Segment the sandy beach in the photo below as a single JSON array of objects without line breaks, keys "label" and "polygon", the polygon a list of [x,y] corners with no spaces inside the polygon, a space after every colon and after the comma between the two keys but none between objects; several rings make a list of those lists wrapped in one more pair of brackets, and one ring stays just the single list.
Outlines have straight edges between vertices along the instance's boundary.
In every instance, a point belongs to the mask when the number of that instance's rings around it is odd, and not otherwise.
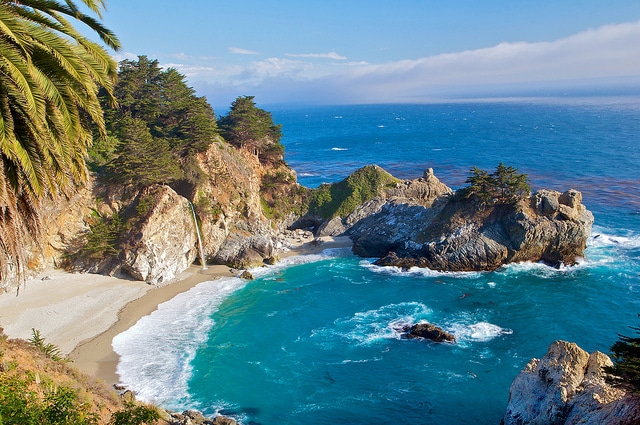
[{"label": "sandy beach", "polygon": [[[17,292],[0,295],[0,326],[9,337],[27,339],[32,336],[32,328],[38,329],[47,342],[57,345],[64,355],[68,355],[76,367],[103,380],[108,384],[119,383],[116,371],[118,357],[112,348],[111,342],[115,336],[131,327],[141,318],[152,313],[161,304],[205,281],[210,281],[218,278],[236,276],[240,272],[225,266],[209,266],[204,270],[198,266],[192,266],[166,285],[156,287],[139,281],[93,274],[69,273],[58,270],[51,270],[25,282]],[[312,242],[296,243],[279,253],[280,259],[288,256],[318,253],[325,249],[349,247],[352,242],[346,237],[330,238],[324,237]]]}]

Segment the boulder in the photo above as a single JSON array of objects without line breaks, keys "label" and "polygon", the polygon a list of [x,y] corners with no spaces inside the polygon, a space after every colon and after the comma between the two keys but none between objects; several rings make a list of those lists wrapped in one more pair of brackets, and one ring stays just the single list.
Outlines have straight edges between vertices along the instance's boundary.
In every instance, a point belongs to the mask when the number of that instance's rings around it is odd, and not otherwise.
[{"label": "boulder", "polygon": [[153,200],[153,206],[130,234],[123,245],[123,258],[121,268],[135,279],[142,280],[152,284],[156,284],[170,280],[191,265],[195,260],[197,253],[196,243],[197,239],[196,229],[188,200],[178,195],[174,190],[167,186],[152,186],[144,190],[138,197],[147,197]]},{"label": "boulder", "polygon": [[419,338],[428,339],[437,342],[455,342],[455,336],[439,327],[429,323],[421,323],[403,328],[404,332],[406,332],[405,337],[409,339]]},{"label": "boulder", "polygon": [[640,399],[636,396],[630,395],[607,384],[603,367],[613,365],[609,357],[599,351],[589,354],[575,344],[563,341],[552,342],[546,355],[541,359],[532,359],[514,380],[510,389],[508,405],[502,423],[508,425],[538,424],[542,425],[613,424],[640,424]]}]

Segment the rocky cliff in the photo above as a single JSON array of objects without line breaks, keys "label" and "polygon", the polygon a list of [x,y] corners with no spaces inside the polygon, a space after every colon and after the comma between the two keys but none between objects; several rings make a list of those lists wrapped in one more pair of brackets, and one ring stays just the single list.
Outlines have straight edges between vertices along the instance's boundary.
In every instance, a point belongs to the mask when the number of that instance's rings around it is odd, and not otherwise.
[{"label": "rocky cliff", "polygon": [[516,204],[503,203],[486,204],[473,197],[441,196],[432,201],[430,208],[414,200],[405,198],[393,198],[382,201],[372,201],[362,209],[370,209],[372,213],[357,220],[348,231],[354,243],[354,253],[366,257],[381,257],[377,264],[386,266],[411,267],[427,267],[434,270],[461,271],[493,270],[507,263],[527,261],[542,261],[551,265],[573,264],[583,256],[594,217],[581,203],[581,194],[573,189],[564,193],[542,190]]},{"label": "rocky cliff", "polygon": [[[242,268],[260,265],[276,256],[287,227],[298,216],[289,212],[300,208],[305,190],[297,184],[295,173],[284,163],[263,165],[252,152],[232,147],[220,140],[196,157],[200,172],[197,184],[169,186],[156,184],[145,188],[112,185],[95,178],[69,198],[56,202],[44,201],[42,234],[39,240],[24,240],[26,263],[21,275],[24,279],[47,268],[64,267],[71,270],[115,275],[123,273],[135,279],[157,284],[169,281],[196,261],[201,262],[193,213],[194,209],[202,236],[205,261]],[[1,282],[0,290],[6,291],[19,286],[18,273],[13,273]],[[279,204],[272,207],[270,216],[264,210],[275,197],[286,205]],[[273,181],[275,175],[278,181],[269,190],[265,189],[265,181]]]},{"label": "rocky cliff", "polygon": [[532,359],[514,380],[510,389],[508,406],[502,422],[505,425],[575,425],[579,424],[592,425],[608,424],[629,425],[640,423],[640,397],[612,387],[605,382],[604,366],[612,366],[611,358],[598,351],[589,354],[573,343],[558,341],[552,343],[546,355],[541,359]]}]

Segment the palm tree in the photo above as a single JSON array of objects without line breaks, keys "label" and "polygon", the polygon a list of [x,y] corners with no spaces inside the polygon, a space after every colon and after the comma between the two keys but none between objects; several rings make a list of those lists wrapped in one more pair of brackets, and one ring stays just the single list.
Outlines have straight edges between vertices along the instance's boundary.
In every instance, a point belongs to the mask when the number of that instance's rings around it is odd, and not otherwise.
[{"label": "palm tree", "polygon": [[[0,161],[0,282],[11,272],[18,273],[23,269],[20,243],[26,230],[34,238],[38,232],[38,206],[42,199],[68,195],[87,178],[85,155],[92,141],[93,128],[102,136],[106,134],[102,112],[97,94],[101,86],[111,95],[117,72],[117,65],[104,48],[84,36],[72,26],[69,19],[81,23],[97,34],[108,47],[118,50],[119,42],[115,35],[92,17],[82,12],[72,0],[24,0],[18,1],[0,0]],[[104,7],[104,0],[82,0],[83,4],[99,18]]]}]

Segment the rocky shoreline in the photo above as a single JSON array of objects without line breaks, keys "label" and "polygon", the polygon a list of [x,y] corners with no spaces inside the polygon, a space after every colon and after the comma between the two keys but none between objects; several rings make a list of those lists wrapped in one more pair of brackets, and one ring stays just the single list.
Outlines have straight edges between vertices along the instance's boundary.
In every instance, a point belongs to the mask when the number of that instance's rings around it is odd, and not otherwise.
[{"label": "rocky shoreline", "polygon": [[556,341],[551,344],[546,355],[540,359],[532,359],[514,380],[510,389],[508,406],[501,425],[523,425],[527,424],[554,425],[599,425],[603,424],[616,425],[632,425],[640,423],[640,395],[625,392],[606,383],[604,368],[613,364],[607,355],[597,351],[589,354],[574,343]]}]

